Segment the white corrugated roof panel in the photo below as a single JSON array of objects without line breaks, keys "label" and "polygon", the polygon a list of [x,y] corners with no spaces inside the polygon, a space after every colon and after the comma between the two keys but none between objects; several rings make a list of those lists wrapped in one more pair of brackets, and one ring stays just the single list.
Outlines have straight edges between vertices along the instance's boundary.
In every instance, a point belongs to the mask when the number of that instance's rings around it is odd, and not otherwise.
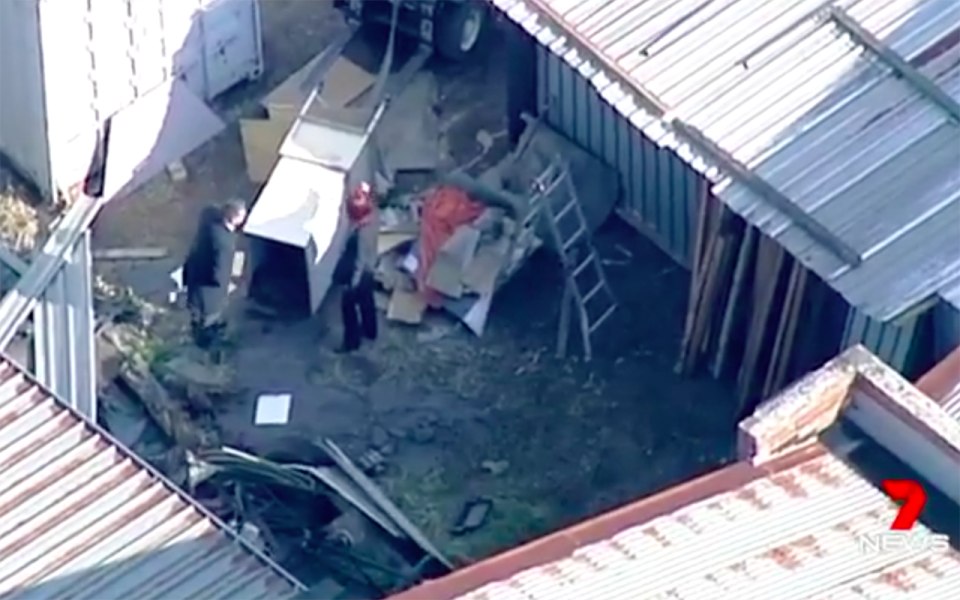
[{"label": "white corrugated roof panel", "polygon": [[[830,23],[822,10],[832,4],[840,8],[956,102],[960,99],[960,5],[951,0],[852,0],[830,3],[819,0],[790,0],[774,3],[764,0],[639,0],[631,3],[596,0],[492,0],[500,9],[587,78],[605,99],[654,141],[675,151],[716,183],[716,191],[722,200],[779,242],[851,302],[875,318],[890,319],[920,301],[948,289],[960,267],[960,251],[954,225],[960,218],[960,127],[951,115]],[[727,179],[720,161],[674,134],[663,124],[675,119],[695,128],[801,208],[863,258],[860,266],[848,267],[743,181]],[[659,106],[644,105],[644,94]]]},{"label": "white corrugated roof panel", "polygon": [[291,598],[299,591],[299,584],[273,563],[233,535],[181,491],[155,473],[98,428],[71,411],[11,362],[0,358],[0,596],[6,600],[119,600],[125,598],[198,598],[240,600]]}]

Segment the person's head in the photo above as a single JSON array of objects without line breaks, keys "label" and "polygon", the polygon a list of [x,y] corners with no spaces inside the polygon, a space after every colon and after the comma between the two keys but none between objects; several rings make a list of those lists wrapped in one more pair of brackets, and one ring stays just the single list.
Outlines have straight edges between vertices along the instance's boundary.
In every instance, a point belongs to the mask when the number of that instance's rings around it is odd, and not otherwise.
[{"label": "person's head", "polygon": [[346,205],[347,215],[353,225],[363,225],[369,222],[373,218],[375,206],[375,202],[370,184],[366,182],[362,182],[357,189],[348,199]]},{"label": "person's head", "polygon": [[235,199],[226,203],[222,209],[223,221],[226,227],[232,231],[238,229],[243,223],[247,216],[247,210],[246,205],[242,200]]}]

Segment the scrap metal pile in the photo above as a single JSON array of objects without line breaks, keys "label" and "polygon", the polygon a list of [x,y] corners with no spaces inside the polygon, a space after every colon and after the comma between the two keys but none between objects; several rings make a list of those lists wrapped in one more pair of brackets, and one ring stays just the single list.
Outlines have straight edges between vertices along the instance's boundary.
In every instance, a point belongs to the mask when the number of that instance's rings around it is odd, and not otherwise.
[{"label": "scrap metal pile", "polygon": [[260,547],[295,573],[302,568],[313,575],[307,579],[315,580],[318,567],[330,575],[313,586],[324,590],[324,597],[335,598],[344,591],[369,597],[381,597],[410,586],[426,577],[435,577],[449,572],[453,566],[331,440],[322,439],[315,443],[301,441],[296,457],[284,452],[270,460],[227,447],[199,452],[190,458],[189,487],[201,502],[251,542]]}]

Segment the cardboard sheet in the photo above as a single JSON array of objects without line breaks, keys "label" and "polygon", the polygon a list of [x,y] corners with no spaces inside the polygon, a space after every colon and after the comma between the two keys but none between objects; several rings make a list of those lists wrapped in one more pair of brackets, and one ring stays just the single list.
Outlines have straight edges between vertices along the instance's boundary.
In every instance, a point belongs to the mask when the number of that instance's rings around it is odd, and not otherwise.
[{"label": "cardboard sheet", "polygon": [[326,50],[313,58],[303,67],[275,88],[260,102],[266,108],[271,119],[279,117],[284,118],[292,112],[295,118],[306,100],[321,81],[325,66]]},{"label": "cardboard sheet", "polygon": [[476,250],[481,234],[477,229],[467,226],[462,226],[455,230],[453,234],[441,247],[429,271],[426,284],[430,287],[449,297],[458,298],[463,292],[463,278]]},{"label": "cardboard sheet", "polygon": [[[112,198],[125,196],[164,171],[168,164],[180,159],[221,131],[226,124],[180,80],[167,82],[148,92],[113,116],[105,169],[104,196]],[[66,145],[63,153],[58,154],[57,165],[58,178],[68,181],[72,178],[80,179],[86,174],[95,151],[97,138],[96,132],[89,132],[78,136]]]},{"label": "cardboard sheet", "polygon": [[501,239],[493,243],[481,246],[475,254],[463,277],[463,283],[469,289],[482,295],[492,294],[495,290],[498,277],[506,262],[509,249],[509,242],[505,239]]},{"label": "cardboard sheet", "polygon": [[295,113],[289,121],[282,118],[275,118],[259,120],[245,119],[239,119],[240,129],[248,177],[252,183],[260,184],[266,181],[277,162],[280,148],[296,116]]},{"label": "cardboard sheet", "polygon": [[472,291],[480,295],[464,296],[459,299],[444,299],[444,308],[456,316],[477,336],[482,336],[484,331],[499,277],[508,258],[510,243],[505,237],[478,249],[464,276],[464,283]]},{"label": "cardboard sheet", "polygon": [[422,322],[423,316],[426,309],[426,304],[422,297],[419,293],[404,290],[399,288],[395,288],[390,296],[390,300],[387,311],[387,318],[393,321],[416,325]]},{"label": "cardboard sheet", "polygon": [[322,78],[322,88],[320,97],[324,104],[333,108],[345,107],[362,95],[374,85],[376,78],[376,73],[372,73],[357,64],[346,56],[339,56]]},{"label": "cardboard sheet", "polygon": [[378,242],[377,251],[379,256],[390,252],[396,249],[403,244],[414,241],[417,237],[416,233],[385,231],[380,231],[378,238]]}]

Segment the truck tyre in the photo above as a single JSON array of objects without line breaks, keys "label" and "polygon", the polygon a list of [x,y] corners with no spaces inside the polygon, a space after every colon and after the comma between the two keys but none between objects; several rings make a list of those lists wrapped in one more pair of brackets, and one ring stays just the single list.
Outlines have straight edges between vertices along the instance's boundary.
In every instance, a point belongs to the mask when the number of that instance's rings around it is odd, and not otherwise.
[{"label": "truck tyre", "polygon": [[485,28],[488,18],[488,6],[484,0],[463,0],[459,1],[445,0],[439,4],[434,23],[435,48],[440,56],[455,62],[459,62],[465,59],[478,45]]}]

